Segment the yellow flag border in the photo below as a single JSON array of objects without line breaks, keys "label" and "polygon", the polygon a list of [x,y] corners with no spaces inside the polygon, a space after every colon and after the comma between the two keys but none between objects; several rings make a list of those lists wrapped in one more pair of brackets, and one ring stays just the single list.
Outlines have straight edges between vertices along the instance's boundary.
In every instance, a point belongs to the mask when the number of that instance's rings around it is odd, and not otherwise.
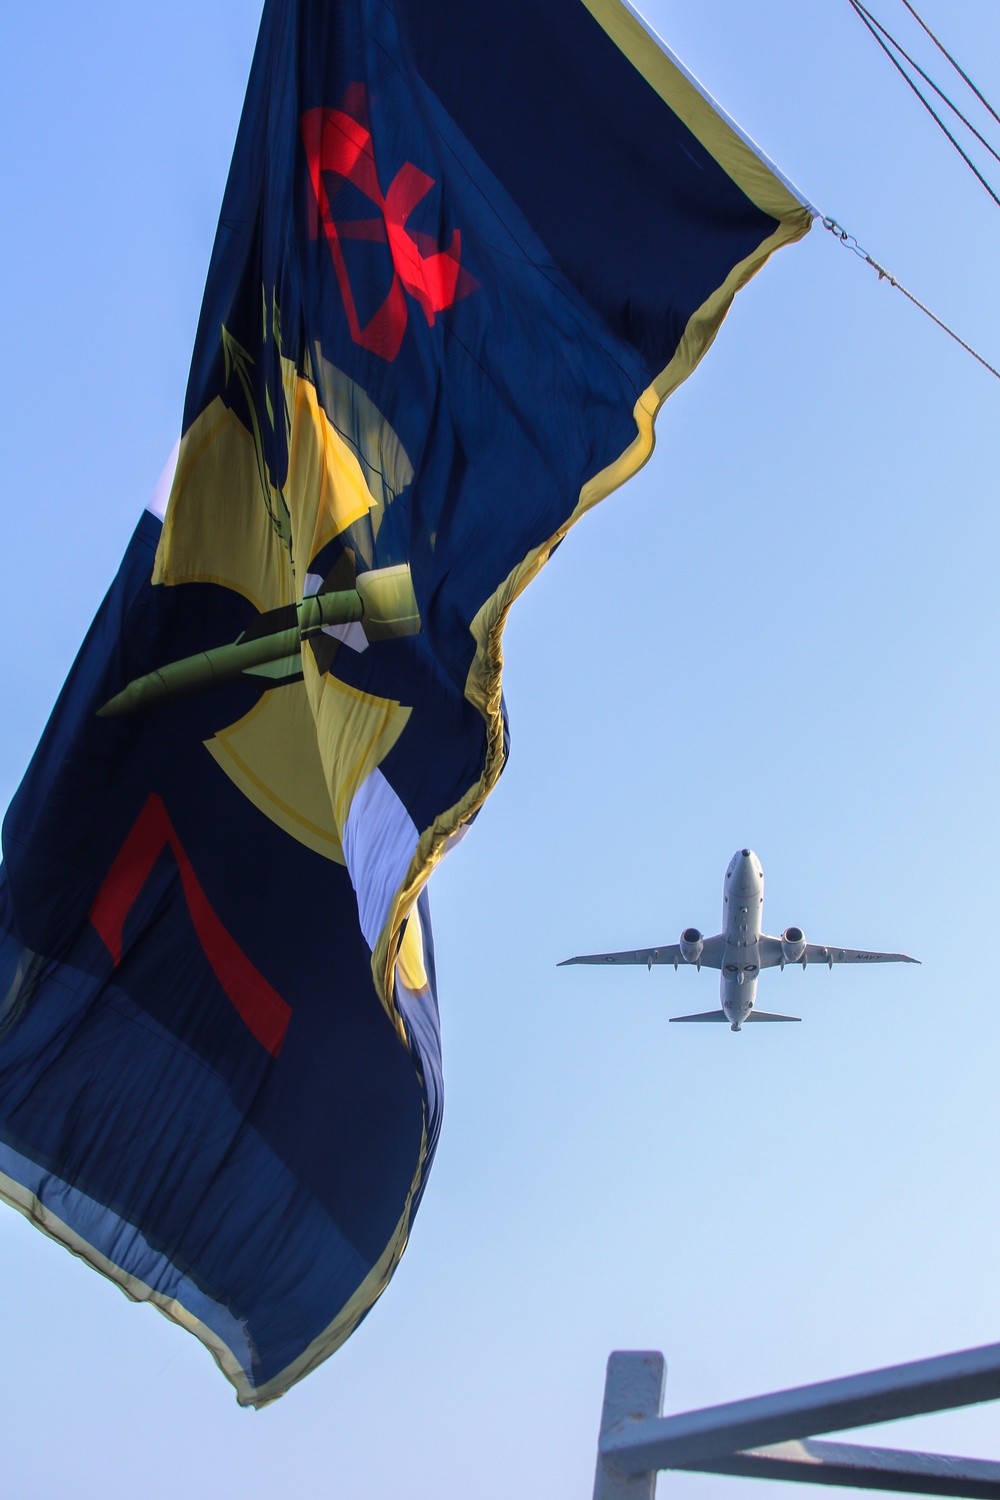
[{"label": "yellow flag border", "polygon": [[572,513],[549,540],[529,553],[482,606],[471,624],[478,648],[467,678],[465,695],[482,713],[487,725],[486,763],[480,781],[422,833],[406,875],[397,892],[372,957],[373,978],[380,998],[403,1040],[406,1030],[394,999],[395,966],[404,924],[432,872],[459,831],[481,808],[498,780],[503,764],[503,725],[500,707],[503,663],[502,635],[511,604],[543,568],[555,548],[581,516],[639,471],[651,456],[655,443],[655,420],[665,400],[691,374],[716,337],[735,296],[778,249],[805,236],[816,213],[648,29],[631,6],[621,0],[580,0],[612,41],[750,199],[778,223],[774,232],[732,269],[724,283],[692,314],[672,359],[635,403],[636,437],[620,457],[585,484]]}]

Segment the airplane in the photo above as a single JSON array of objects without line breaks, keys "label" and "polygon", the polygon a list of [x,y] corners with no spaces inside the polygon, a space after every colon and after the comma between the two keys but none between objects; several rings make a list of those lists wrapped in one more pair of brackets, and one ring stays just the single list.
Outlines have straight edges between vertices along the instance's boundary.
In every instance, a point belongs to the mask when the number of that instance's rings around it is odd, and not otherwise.
[{"label": "airplane", "polygon": [[729,1022],[731,1031],[738,1032],[746,1022],[796,1022],[802,1018],[755,1010],[756,991],[760,970],[792,964],[826,963],[830,969],[836,963],[920,962],[905,954],[830,947],[808,943],[801,928],[789,926],[778,939],[761,932],[764,878],[760,861],[752,850],[745,848],[735,853],[727,868],[724,885],[723,932],[707,939],[696,927],[685,928],[678,943],[657,948],[578,956],[563,961],[559,966],[578,964],[645,964],[650,971],[654,964],[672,964],[675,970],[683,963],[721,970],[721,1010],[669,1018],[673,1022]]}]

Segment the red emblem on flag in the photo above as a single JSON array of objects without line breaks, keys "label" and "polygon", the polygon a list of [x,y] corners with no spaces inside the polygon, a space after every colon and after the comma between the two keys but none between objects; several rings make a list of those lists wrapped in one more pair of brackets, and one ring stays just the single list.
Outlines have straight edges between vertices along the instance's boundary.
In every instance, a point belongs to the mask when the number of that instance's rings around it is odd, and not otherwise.
[{"label": "red emblem on flag", "polygon": [[[358,345],[391,361],[397,356],[408,321],[407,294],[420,305],[430,327],[436,317],[479,285],[461,265],[461,233],[455,229],[449,246],[443,250],[433,237],[407,227],[409,216],[435,185],[434,180],[408,161],[399,169],[384,195],[379,184],[363,86],[352,84],[338,109],[314,108],[303,115],[300,123],[313,193],[312,233],[315,238],[321,226],[330,248],[352,338]],[[391,283],[385,298],[362,327],[342,245],[351,240],[387,244],[391,258]],[[349,183],[376,207],[379,215],[361,219],[336,217],[334,210],[338,193]]]},{"label": "red emblem on flag", "polygon": [[91,907],[89,918],[117,967],[123,958],[125,921],[163,850],[169,849],[177,865],[182,892],[199,942],[226,996],[255,1038],[276,1058],[280,1052],[291,1016],[291,1009],[250,961],[223,925],[208,900],[174,828],[161,797],[151,793],[113,863]]}]

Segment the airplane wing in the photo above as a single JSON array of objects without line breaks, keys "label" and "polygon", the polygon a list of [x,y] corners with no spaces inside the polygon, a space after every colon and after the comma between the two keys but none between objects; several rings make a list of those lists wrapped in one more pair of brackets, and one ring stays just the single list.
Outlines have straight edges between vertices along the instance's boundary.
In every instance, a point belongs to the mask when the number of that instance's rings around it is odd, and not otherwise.
[{"label": "airplane wing", "polygon": [[[862,964],[896,962],[919,963],[919,961],[903,953],[887,953],[875,951],[824,946],[810,943],[806,945],[803,956],[794,962],[801,964],[825,964],[831,968],[835,964]],[[759,962],[762,969],[780,965],[783,960],[781,940],[773,937],[762,936],[759,942]]]},{"label": "airplane wing", "polygon": [[919,963],[919,961],[905,954],[877,952],[869,950],[848,949],[807,944],[805,955],[806,963],[825,963],[831,967],[835,964],[847,963],[857,964],[896,962]]},{"label": "airplane wing", "polygon": [[[678,944],[667,944],[659,947],[618,952],[576,956],[563,961],[558,966],[577,964],[645,965],[648,969],[655,965],[671,964],[676,968],[686,964]],[[704,940],[700,966],[717,969],[721,968],[725,943],[722,934]]]}]

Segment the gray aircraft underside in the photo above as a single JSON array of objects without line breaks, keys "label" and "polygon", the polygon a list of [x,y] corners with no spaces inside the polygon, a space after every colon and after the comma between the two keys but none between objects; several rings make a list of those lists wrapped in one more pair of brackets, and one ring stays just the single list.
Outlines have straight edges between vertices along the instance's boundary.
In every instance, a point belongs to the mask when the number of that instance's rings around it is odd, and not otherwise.
[{"label": "gray aircraft underside", "polygon": [[679,943],[652,948],[572,957],[561,964],[644,964],[650,969],[655,964],[688,964],[720,970],[721,1009],[669,1019],[679,1022],[729,1022],[732,1031],[739,1031],[745,1022],[793,1022],[802,1018],[755,1010],[756,991],[760,970],[787,964],[859,964],[895,962],[918,963],[906,954],[822,946],[806,942],[802,929],[788,926],[779,939],[761,932],[764,880],[760,862],[752,850],[744,849],[733,855],[724,878],[723,932],[707,939],[695,928],[684,929]]}]

